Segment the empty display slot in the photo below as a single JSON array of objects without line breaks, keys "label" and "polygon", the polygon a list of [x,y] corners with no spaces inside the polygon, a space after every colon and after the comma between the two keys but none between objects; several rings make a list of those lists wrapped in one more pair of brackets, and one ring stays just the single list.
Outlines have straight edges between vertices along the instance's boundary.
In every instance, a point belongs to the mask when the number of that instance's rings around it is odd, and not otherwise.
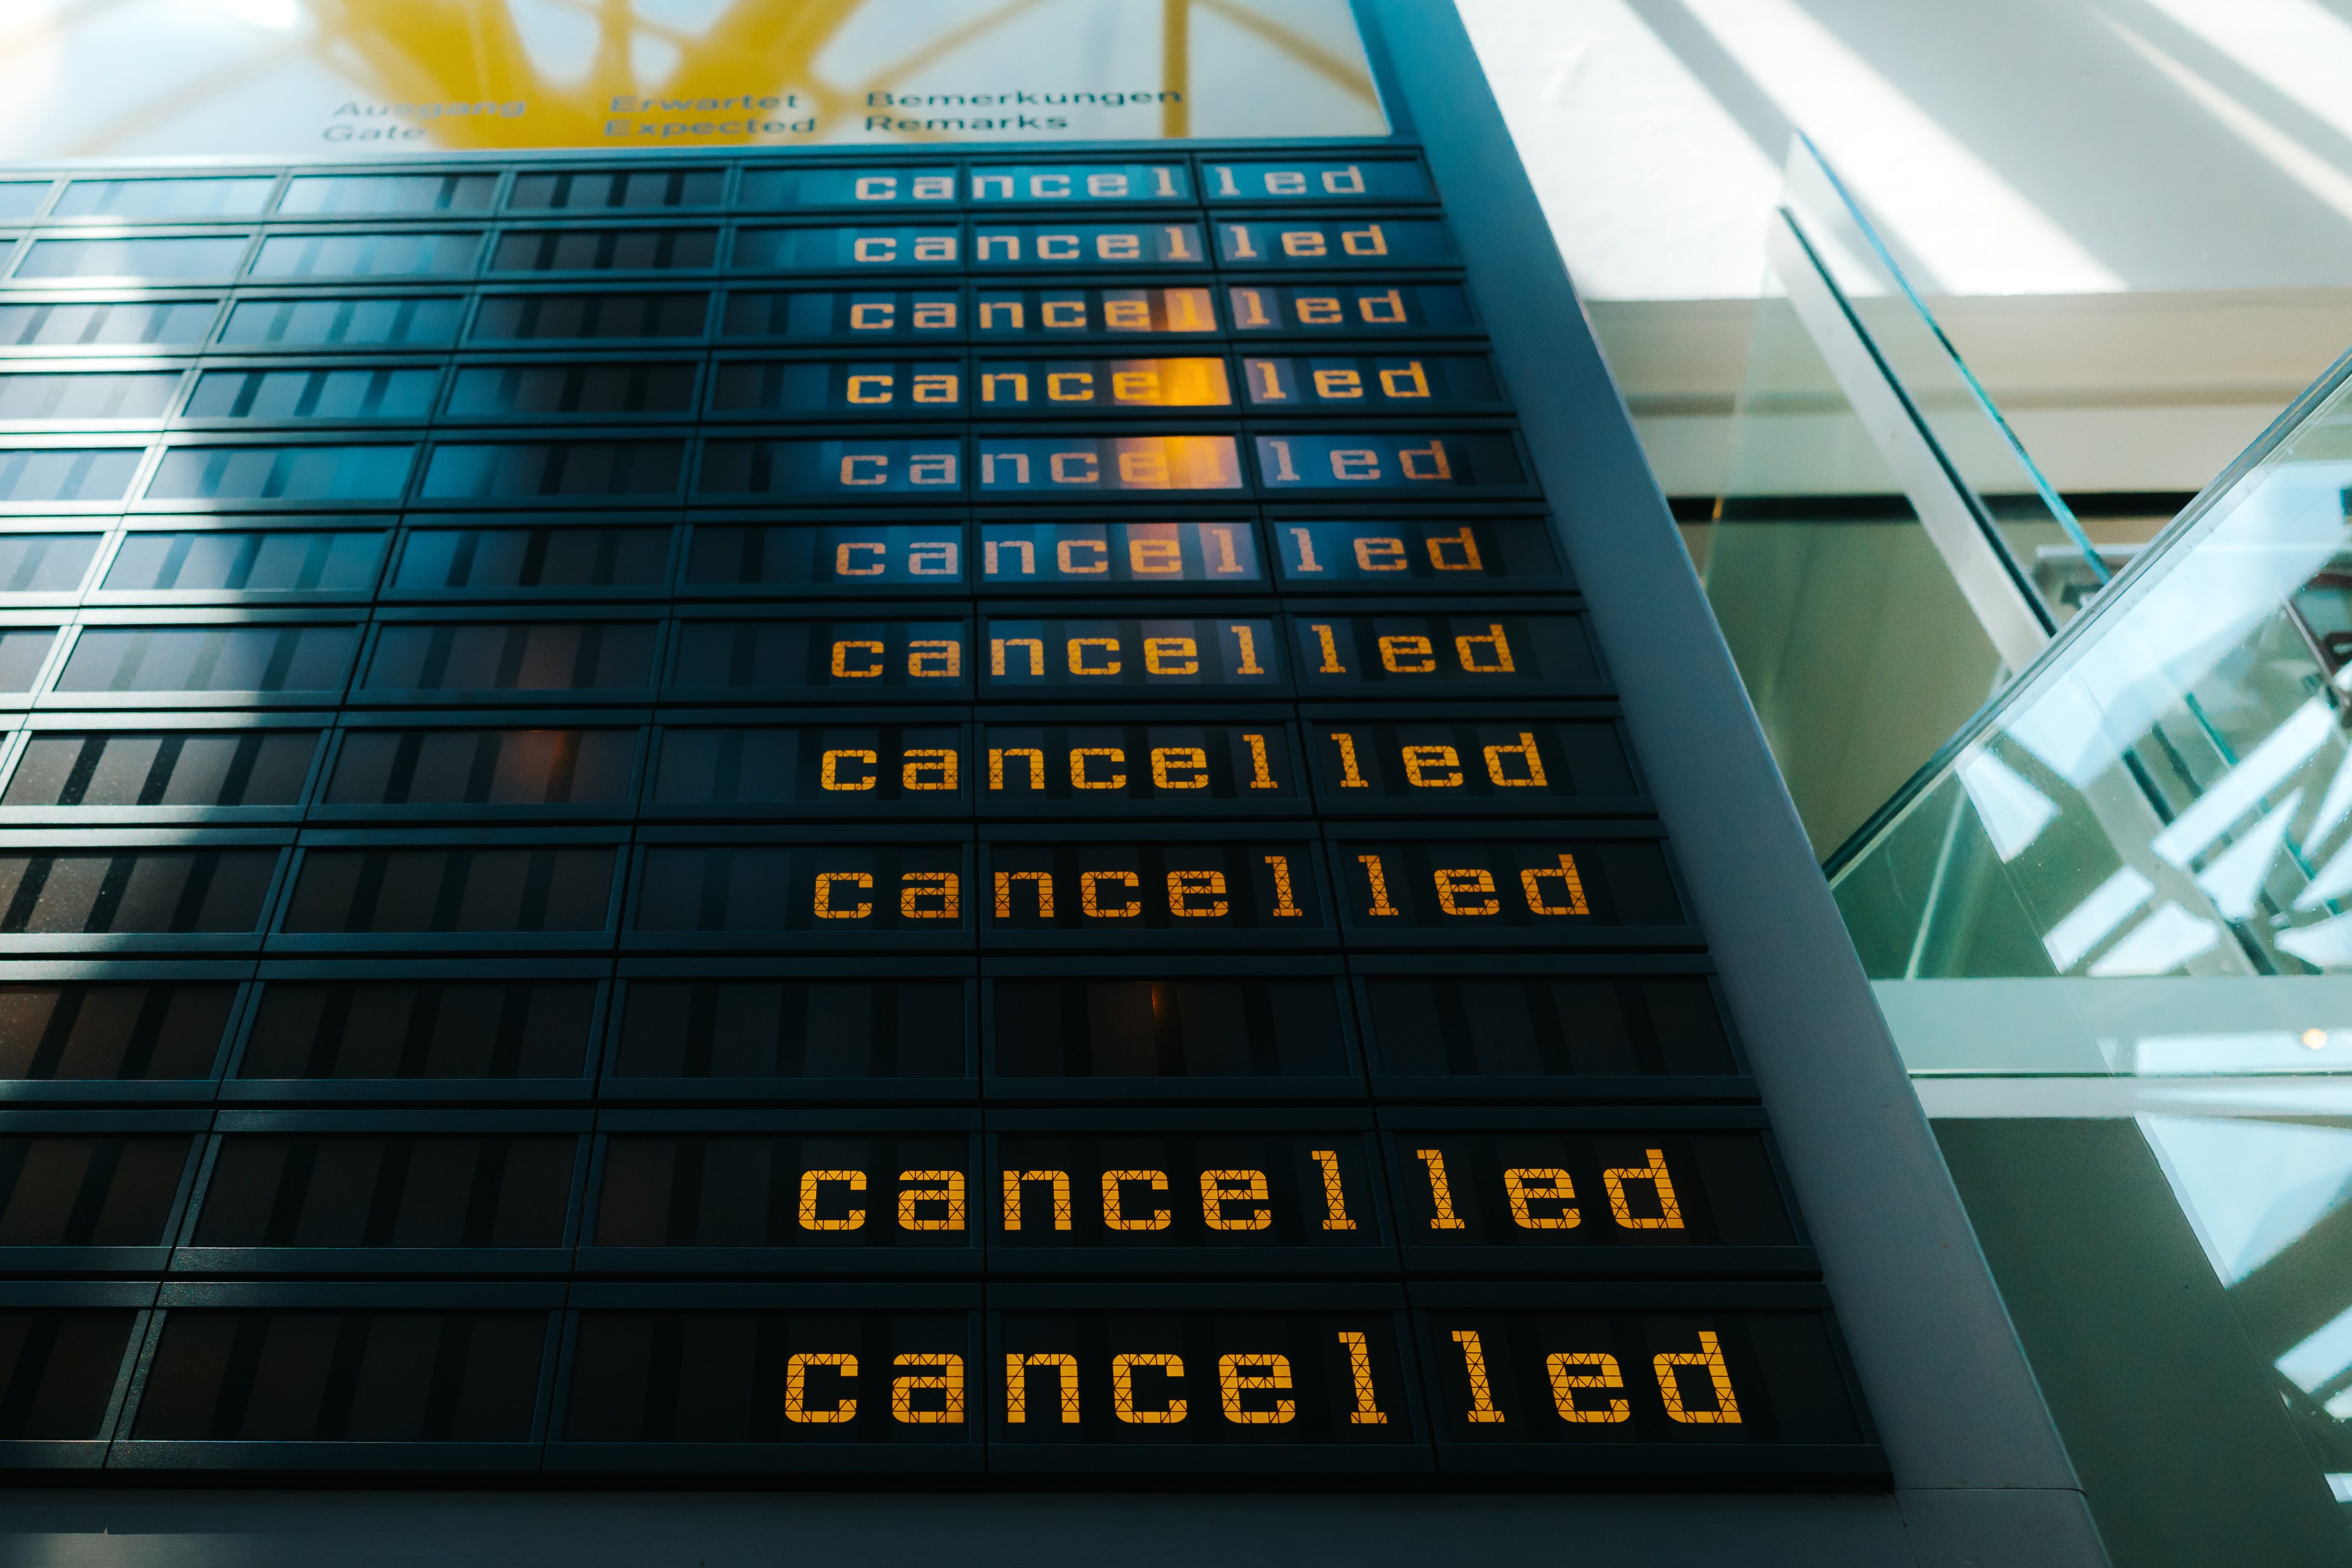
[{"label": "empty display slot", "polygon": [[669,497],[678,491],[687,449],[681,440],[445,444],[436,447],[420,493],[429,500],[603,497]]},{"label": "empty display slot", "polygon": [[546,1331],[544,1313],[231,1311],[176,1310],[168,1315],[140,1404],[133,1436],[148,1440],[377,1442],[521,1442],[530,1438]]},{"label": "empty display slot", "polygon": [[[562,1436],[574,1443],[886,1444],[897,1446],[968,1444],[978,1420],[966,1417],[967,1363],[971,1349],[967,1318],[961,1312],[922,1315],[845,1311],[794,1313],[589,1312],[581,1317]],[[905,1368],[925,1380],[896,1396],[887,1393]],[[787,1419],[795,1406],[807,1414]]]},{"label": "empty display slot", "polygon": [[509,210],[651,209],[718,205],[723,196],[725,171],[713,167],[662,170],[604,170],[519,173],[508,203]]},{"label": "empty display slot", "polygon": [[0,534],[0,593],[67,593],[79,586],[104,536],[95,533]]},{"label": "empty display slot", "polygon": [[614,1071],[620,1078],[754,1079],[940,1079],[966,1077],[964,985],[954,981],[637,981],[628,986]]},{"label": "empty display slot", "polygon": [[167,1242],[166,1227],[192,1142],[188,1136],[135,1137],[0,1137],[0,1247],[155,1247]]},{"label": "empty display slot", "polygon": [[306,532],[288,531],[254,531],[205,530],[176,532],[140,531],[127,535],[101,584],[102,591],[120,593],[362,593],[373,586],[386,538],[382,531]]},{"label": "empty display slot", "polygon": [[36,681],[57,636],[58,627],[10,627],[0,630],[0,691],[28,692]]},{"label": "empty display slot", "polygon": [[617,364],[518,365],[462,367],[453,385],[446,412],[453,417],[602,416],[690,412],[693,400],[697,367],[691,363],[642,363]]},{"label": "empty display slot", "polygon": [[0,347],[189,347],[201,344],[208,334],[219,301],[215,300],[179,301],[75,301],[37,304],[0,305]]},{"label": "empty display slot", "polygon": [[709,268],[715,263],[719,230],[709,228],[682,229],[629,228],[510,231],[500,235],[490,266],[491,272],[633,271]]},{"label": "empty display slot", "polygon": [[241,807],[289,806],[299,803],[320,734],[315,730],[232,731],[184,730],[157,732],[37,732],[31,737],[0,801],[0,807]]},{"label": "empty display slot", "polygon": [[0,219],[18,219],[31,216],[38,211],[51,187],[51,182],[47,180],[0,182]]},{"label": "empty display slot", "polygon": [[112,278],[160,280],[225,278],[236,273],[247,247],[247,237],[241,236],[88,239],[45,238],[36,242],[14,275],[16,280]]},{"label": "empty display slot", "polygon": [[547,528],[412,531],[404,543],[392,586],[402,589],[659,587],[667,581],[670,530],[667,525],[648,528],[585,528],[569,525]]},{"label": "empty display slot", "polygon": [[237,992],[228,984],[16,984],[0,986],[0,1079],[31,1081],[130,1081],[208,1079]]},{"label": "empty display slot", "polygon": [[311,216],[481,212],[491,207],[499,178],[495,174],[297,176],[291,180],[278,210],[285,216]]},{"label": "empty display slot", "polygon": [[257,216],[265,209],[276,183],[274,176],[251,177],[113,179],[79,179],[70,183],[52,210],[54,217],[106,216],[145,218],[233,218]]},{"label": "empty display slot", "polygon": [[965,1137],[952,1136],[755,1137],[615,1136],[607,1142],[593,1245],[608,1247],[971,1247],[979,1229],[964,1173],[971,1155]]},{"label": "empty display slot", "polygon": [[994,982],[994,1071],[998,1076],[1033,1078],[1339,1077],[1350,1072],[1334,984],[1327,980],[1000,980]]},{"label": "empty display slot", "polygon": [[584,1071],[596,987],[587,983],[280,982],[267,984],[236,1076],[247,1079],[579,1079]]},{"label": "empty display slot", "polygon": [[229,370],[209,371],[200,377],[184,413],[191,418],[424,420],[429,416],[439,372],[426,368],[373,368],[365,369]]},{"label": "empty display slot", "polygon": [[277,858],[276,850],[121,850],[111,852],[0,855],[0,935],[247,933],[259,922]]},{"label": "empty display slot", "polygon": [[0,421],[120,419],[154,419],[168,412],[181,379],[178,371],[149,373],[13,374],[0,376]]},{"label": "empty display slot", "polygon": [[362,686],[368,690],[580,690],[643,688],[650,683],[656,627],[652,623],[468,623],[443,624],[396,624],[383,628]]},{"label": "empty display slot", "polygon": [[1373,978],[1365,982],[1375,1058],[1382,1073],[1402,1076],[1517,1076],[1729,1074],[1738,1070],[1706,980],[1696,977],[1633,979],[1554,976],[1480,978]]},{"label": "empty display slot", "polygon": [[222,1139],[192,1243],[198,1247],[551,1247],[562,1245],[577,1141],[573,1136],[414,1136],[385,1134],[309,1136],[229,1135]]},{"label": "empty display slot", "polygon": [[616,853],[605,846],[523,849],[312,849],[306,856],[283,929],[295,933],[594,931],[604,928]]},{"label": "empty display slot", "polygon": [[299,347],[440,347],[455,342],[464,303],[456,297],[407,298],[244,300],[233,308],[220,337],[224,347],[280,346]]},{"label": "empty display slot", "polygon": [[102,1436],[108,1411],[137,1314],[130,1310],[84,1310],[0,1312],[0,1440],[87,1441]]},{"label": "empty display slot", "polygon": [[635,730],[363,730],[346,732],[325,797],[328,805],[482,805],[510,806],[618,804],[627,799],[637,740]]},{"label": "empty display slot", "polygon": [[143,456],[142,449],[125,447],[67,448],[0,448],[0,500],[14,502],[110,502],[122,500]]},{"label": "empty display slot", "polygon": [[58,679],[58,690],[79,693],[228,691],[341,691],[358,637],[352,626],[286,625],[270,626],[91,627],[81,632]]},{"label": "empty display slot", "polygon": [[176,447],[165,453],[148,489],[148,499],[163,500],[216,500],[394,501],[403,495],[415,447],[404,445],[375,446],[235,446]]},{"label": "empty display slot", "polygon": [[480,237],[477,233],[424,233],[397,231],[379,233],[272,236],[263,241],[250,271],[257,278],[464,276],[472,272]]},{"label": "empty display slot", "polygon": [[694,338],[703,335],[709,297],[700,292],[630,293],[493,295],[482,300],[470,333],[475,342],[499,342]]}]

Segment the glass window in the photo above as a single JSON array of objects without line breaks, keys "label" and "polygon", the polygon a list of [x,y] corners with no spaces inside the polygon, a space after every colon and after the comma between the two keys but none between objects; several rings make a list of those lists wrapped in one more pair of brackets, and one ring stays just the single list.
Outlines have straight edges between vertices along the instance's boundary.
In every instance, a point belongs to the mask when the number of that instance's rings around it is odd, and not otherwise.
[{"label": "glass window", "polygon": [[1336,1077],[1349,1073],[1335,987],[1329,980],[999,980],[993,983],[994,1073],[1008,1077],[1141,1078],[1226,1077]]},{"label": "glass window", "polygon": [[167,1243],[165,1229],[193,1140],[186,1136],[162,1137],[0,1137],[0,1247],[154,1247]]},{"label": "glass window", "polygon": [[67,593],[79,586],[105,536],[96,533],[0,534],[0,593]]},{"label": "glass window", "polygon": [[151,500],[263,500],[396,501],[404,491],[415,448],[410,446],[177,447],[166,452],[146,493]]},{"label": "glass window", "polygon": [[118,693],[156,691],[339,692],[344,684],[358,637],[352,626],[279,625],[264,626],[89,627],[80,633],[56,688],[60,692]]},{"label": "glass window", "polygon": [[[963,1392],[982,1385],[965,1368],[971,1344],[964,1313],[913,1315],[845,1310],[828,1314],[598,1312],[582,1314],[562,1436],[577,1443],[797,1443],[940,1446],[971,1442]],[[922,1420],[892,1415],[891,1368],[916,1364],[941,1381],[909,1397],[904,1408]],[[810,1413],[839,1411],[819,1422],[787,1420],[789,1369],[801,1369],[805,1405]],[[856,1384],[843,1375],[853,1366],[868,1370]],[[862,1384],[877,1391],[854,1399]]]},{"label": "glass window", "polygon": [[148,1440],[422,1442],[523,1442],[530,1436],[546,1326],[544,1313],[219,1311],[177,1310],[169,1314],[141,1401],[133,1437]]},{"label": "glass window", "polygon": [[0,935],[235,933],[252,931],[260,920],[278,856],[273,849],[200,850],[124,849],[79,853],[20,852],[0,856]]},{"label": "glass window", "polygon": [[515,806],[618,804],[627,798],[638,736],[635,730],[370,730],[346,731],[326,795],[328,805],[442,805],[466,804]]},{"label": "glass window", "polygon": [[577,690],[642,688],[650,684],[656,628],[652,623],[522,623],[466,622],[452,624],[396,624],[383,627],[362,685],[365,690]]},{"label": "glass window", "polygon": [[700,269],[714,266],[719,231],[714,228],[668,229],[636,227],[619,229],[514,230],[500,235],[489,268],[495,273]]},{"label": "glass window", "polygon": [[1692,977],[1645,980],[1538,976],[1479,978],[1374,978],[1365,982],[1374,1053],[1382,1071],[1400,1076],[1530,1076],[1735,1073],[1738,1069],[1705,980]]},{"label": "glass window", "polygon": [[250,300],[239,301],[233,309],[220,336],[223,346],[280,345],[293,347],[438,347],[455,343],[464,302],[454,297],[417,298]]},{"label": "glass window", "polygon": [[226,984],[0,984],[0,1079],[21,1080],[131,1081],[208,1079],[236,994],[236,986]]},{"label": "glass window", "polygon": [[558,528],[413,530],[405,538],[392,584],[394,588],[422,591],[501,588],[661,587],[667,580],[671,529],[667,526],[642,528],[585,528],[569,525]]},{"label": "glass window", "polygon": [[580,1078],[584,1070],[596,990],[588,983],[271,983],[266,985],[237,1075],[249,1079],[401,1079]]},{"label": "glass window", "polygon": [[614,1069],[619,1078],[935,1079],[966,1077],[965,986],[957,981],[636,981],[628,984]]},{"label": "glass window", "polygon": [[10,627],[0,630],[0,691],[29,692],[58,635],[58,627]]},{"label": "glass window", "polygon": [[307,852],[283,929],[297,933],[593,931],[605,925],[616,853],[611,847],[585,846],[524,848],[314,849]]},{"label": "glass window", "polygon": [[184,414],[193,418],[425,420],[429,416],[439,373],[432,368],[381,368],[364,369],[240,370],[212,371],[201,374]]},{"label": "glass window", "polygon": [[717,205],[723,197],[725,170],[716,168],[558,171],[518,174],[508,205],[510,210],[568,210],[670,208]]},{"label": "glass window", "polygon": [[292,592],[365,592],[373,585],[387,536],[380,531],[134,531],[124,539],[100,586],[104,592],[142,593]]},{"label": "glass window", "polygon": [[573,1137],[327,1136],[230,1136],[223,1138],[198,1217],[194,1245],[202,1247],[552,1247],[562,1244],[577,1140]]},{"label": "glass window", "polygon": [[17,502],[117,502],[124,497],[144,453],[137,447],[105,447],[101,448],[0,448],[0,500]]},{"label": "glass window", "polygon": [[482,299],[470,333],[474,342],[698,338],[704,331],[709,295],[698,292],[493,295]]},{"label": "glass window", "polygon": [[56,216],[107,216],[154,218],[246,217],[263,212],[277,181],[271,175],[249,177],[79,179],[70,183],[51,212]]},{"label": "glass window", "polygon": [[[611,1247],[971,1247],[980,1226],[971,1223],[965,1176],[971,1154],[965,1136],[938,1135],[924,1137],[674,1137],[615,1136],[607,1142],[592,1245]],[[861,1178],[856,1191],[845,1182],[805,1183],[804,1173],[852,1172]]]},{"label": "glass window", "polygon": [[38,211],[51,186],[51,182],[47,180],[0,182],[0,219],[17,219],[31,216]]},{"label": "glass window", "polygon": [[100,1437],[135,1318],[131,1310],[0,1311],[0,1440],[87,1441]]},{"label": "glass window", "polygon": [[286,216],[364,215],[487,211],[492,204],[499,177],[493,174],[390,174],[297,176],[290,181],[278,211]]},{"label": "glass window", "polygon": [[265,238],[249,274],[257,278],[465,276],[472,271],[480,237],[475,233],[425,233],[394,231],[371,234],[290,234]]},{"label": "glass window", "polygon": [[109,278],[162,280],[219,278],[234,275],[246,251],[247,237],[241,236],[129,237],[93,239],[41,238],[35,242],[14,275],[16,280]]},{"label": "glass window", "polygon": [[425,499],[621,496],[667,497],[678,491],[687,449],[681,441],[603,441],[592,442],[439,445],[434,449],[421,490]]},{"label": "glass window", "polygon": [[72,301],[51,303],[0,305],[0,347],[112,346],[188,347],[201,344],[208,334],[218,303],[217,300],[166,301]]},{"label": "glass window", "polygon": [[178,372],[155,373],[16,374],[0,375],[0,420],[19,421],[55,419],[157,418],[168,412],[181,379]]},{"label": "glass window", "polygon": [[620,364],[498,365],[460,368],[454,382],[446,412],[456,417],[596,416],[690,412],[693,405],[697,367],[691,363],[640,363]]},{"label": "glass window", "polygon": [[0,801],[0,806],[130,807],[136,806],[229,807],[279,806],[299,804],[320,734],[308,729],[235,731],[187,730],[155,732],[72,733],[43,731],[32,735]]}]

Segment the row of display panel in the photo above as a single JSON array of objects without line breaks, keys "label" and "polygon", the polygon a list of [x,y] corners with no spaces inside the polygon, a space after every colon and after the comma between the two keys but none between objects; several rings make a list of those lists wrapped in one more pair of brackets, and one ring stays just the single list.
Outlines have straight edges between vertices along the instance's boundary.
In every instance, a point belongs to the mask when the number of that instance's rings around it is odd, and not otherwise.
[{"label": "row of display panel", "polygon": [[461,292],[383,285],[351,293],[250,286],[213,292],[151,286],[21,288],[0,299],[0,347],[13,359],[152,352],[408,353],[455,349],[719,343],[873,344],[882,351],[977,343],[1096,344],[1131,340],[1148,350],[1172,337],[1190,342],[1477,337],[1482,324],[1465,288],[1452,277],[1402,269],[1374,281],[1254,279],[1206,285],[1196,279],[998,280],[968,289],[948,281],[912,287],[650,286],[607,288],[512,280]]},{"label": "row of display panel", "polygon": [[739,273],[958,278],[969,274],[1135,273],[1145,268],[1193,277],[1215,273],[1361,273],[1455,268],[1464,258],[1444,222],[1433,215],[1372,207],[1349,214],[1275,216],[1236,212],[1209,218],[1177,212],[1015,220],[925,218],[912,213],[834,223],[709,222],[576,218],[490,226],[305,225],[298,228],[196,226],[0,230],[0,287],[86,287],[94,283],[223,284],[244,279],[278,288],[309,282],[446,281],[552,275],[655,275]]},{"label": "row of display panel", "polygon": [[778,722],[808,717],[804,710],[386,712],[33,713],[0,742],[0,826],[77,826],[436,824],[730,818],[767,822],[1025,817],[1397,816],[1638,816],[1650,815],[1613,703],[1348,707],[1174,708],[1108,715],[1054,709],[922,709],[887,713],[890,722]]},{"label": "row of display panel", "polygon": [[1030,512],[966,518],[955,511],[856,517],[720,511],[578,512],[543,522],[509,514],[411,513],[403,519],[319,514],[147,514],[121,519],[26,518],[0,522],[0,606],[395,603],[440,599],[596,602],[648,598],[954,597],[1041,595],[1130,597],[1145,595],[1425,595],[1572,592],[1548,520],[1494,509],[1415,508],[1409,515],[1332,517],[1282,508],[1259,520],[1248,510],[1202,505],[1189,521],[1038,520]]},{"label": "row of display panel", "polygon": [[0,374],[0,431],[223,429],[278,426],[543,423],[557,420],[740,423],[1114,415],[1195,417],[1221,411],[1355,418],[1486,416],[1508,410],[1497,373],[1486,354],[1367,343],[1344,353],[1169,353],[1079,357],[821,357],[807,350],[784,357],[749,353],[515,358],[470,354],[450,361],[383,360],[310,364],[217,356],[192,364],[144,360],[137,366],[49,361]]},{"label": "row of display panel", "polygon": [[1055,959],[688,958],[330,961],[23,962],[0,994],[0,1099],[26,1105],[582,1103],[769,1105],[1325,1102],[1740,1102],[1755,1096],[1702,956],[1423,956]]},{"label": "row of display panel", "polygon": [[1071,603],[985,605],[975,623],[952,605],[861,605],[846,616],[811,605],[611,606],[386,605],[355,614],[268,608],[84,609],[62,626],[54,613],[0,611],[0,679],[19,705],[54,708],[287,707],[341,702],[426,708],[455,703],[649,705],[656,700],[726,704],[950,702],[974,700],[1360,697],[1461,700],[1610,697],[1587,621],[1575,599],[1492,598],[1429,610],[1377,599],[1313,602],[1279,611],[1263,599],[1220,606],[1192,601],[1106,606],[1111,615],[1074,615]]},{"label": "row of display panel", "polygon": [[1250,1274],[1805,1277],[1817,1268],[1795,1225],[1759,1109],[1740,1107],[1040,1110],[0,1110],[0,1274],[37,1276],[981,1275],[1238,1272]]},{"label": "row of display panel", "polygon": [[885,837],[761,826],[716,835],[708,827],[449,829],[428,835],[336,829],[20,830],[0,834],[0,952],[48,953],[566,951],[870,951],[1382,949],[1695,950],[1701,945],[1657,826],[1642,823],[1329,823],[1167,825],[1144,842],[1132,824],[1002,824],[982,828],[897,824]]},{"label": "row of display panel", "polygon": [[1822,1290],[1809,1284],[1537,1284],[1033,1286],[282,1285],[7,1287],[21,1307],[0,1310],[0,1345],[11,1341],[0,1464],[149,1472],[187,1468],[392,1473],[570,1471],[660,1474],[1000,1476],[1007,1485],[1055,1486],[1090,1474],[1139,1479],[1313,1478],[1386,1486],[1416,1475],[1755,1478],[1834,1487],[1883,1484],[1885,1462],[1864,1417]]},{"label": "row of display panel", "polygon": [[1125,204],[1411,202],[1434,199],[1426,172],[1410,153],[1367,155],[1360,146],[1328,153],[1304,146],[1272,156],[1194,158],[1160,153],[1149,157],[967,161],[959,157],[827,159],[602,168],[568,163],[488,170],[478,167],[273,171],[260,168],[198,174],[177,171],[79,173],[63,183],[24,175],[0,180],[0,220],[179,221],[264,216],[323,220],[517,212],[592,214],[688,208],[930,210],[1017,205],[1101,206]]},{"label": "row of display panel", "polygon": [[197,502],[260,510],[417,506],[541,508],[675,504],[688,496],[718,506],[884,504],[1000,498],[1100,504],[1102,498],[1190,502],[1292,497],[1325,502],[1532,499],[1538,489],[1514,427],[1438,423],[1346,428],[1236,427],[1161,412],[1155,435],[1076,431],[1045,436],[1019,424],[971,435],[902,424],[876,429],[815,427],[838,421],[774,417],[791,435],[719,429],[708,437],[648,434],[642,425],[593,433],[573,426],[494,441],[404,431],[289,440],[285,432],[178,437],[159,445],[120,435],[10,435],[0,445],[0,505],[21,514],[184,509]]}]

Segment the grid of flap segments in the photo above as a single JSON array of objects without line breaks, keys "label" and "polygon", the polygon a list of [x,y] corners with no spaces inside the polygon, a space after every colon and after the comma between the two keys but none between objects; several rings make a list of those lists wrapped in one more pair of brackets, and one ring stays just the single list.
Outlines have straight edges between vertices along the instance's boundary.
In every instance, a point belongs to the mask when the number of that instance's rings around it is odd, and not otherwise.
[{"label": "grid of flap segments", "polygon": [[1182,1477],[1622,1475],[1850,1480],[1882,1465],[1501,380],[1434,191],[1405,146],[1042,159],[927,157],[0,178],[0,1465],[54,1468]]}]

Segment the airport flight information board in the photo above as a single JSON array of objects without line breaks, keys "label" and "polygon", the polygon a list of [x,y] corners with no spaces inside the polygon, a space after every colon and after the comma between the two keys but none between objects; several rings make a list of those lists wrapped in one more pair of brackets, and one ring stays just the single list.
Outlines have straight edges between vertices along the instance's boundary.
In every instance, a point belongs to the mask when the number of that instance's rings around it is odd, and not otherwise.
[{"label": "airport flight information board", "polygon": [[0,176],[0,671],[11,731],[0,760],[0,1464],[44,1472],[841,1478],[1034,1486],[1076,1479],[1549,1485],[1605,1477],[1851,1486],[1885,1474],[1778,1157],[1496,365],[1439,192],[1405,140],[1095,153],[880,153]]}]

